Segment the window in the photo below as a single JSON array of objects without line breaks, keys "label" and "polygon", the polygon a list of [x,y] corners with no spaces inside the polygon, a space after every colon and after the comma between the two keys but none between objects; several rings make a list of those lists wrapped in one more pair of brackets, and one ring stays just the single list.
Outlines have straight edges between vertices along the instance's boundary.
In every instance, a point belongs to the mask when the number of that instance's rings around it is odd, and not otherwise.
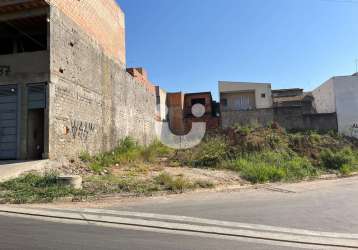
[{"label": "window", "polygon": [[191,101],[191,105],[194,106],[196,104],[200,104],[204,106],[205,106],[206,102],[205,98],[195,98],[197,99],[192,99]]},{"label": "window", "polygon": [[235,106],[240,110],[247,110],[251,109],[250,103],[250,99],[249,96],[240,96],[236,99],[235,104]]},{"label": "window", "polygon": [[261,96],[261,98],[266,98],[266,94],[264,93],[262,93]]},{"label": "window", "polygon": [[234,106],[235,110],[250,110],[255,109],[255,92],[242,92],[244,93],[239,93],[235,98],[234,102]]},{"label": "window", "polygon": [[28,96],[28,109],[42,109],[46,108],[46,89],[45,84],[31,84],[27,86]]}]

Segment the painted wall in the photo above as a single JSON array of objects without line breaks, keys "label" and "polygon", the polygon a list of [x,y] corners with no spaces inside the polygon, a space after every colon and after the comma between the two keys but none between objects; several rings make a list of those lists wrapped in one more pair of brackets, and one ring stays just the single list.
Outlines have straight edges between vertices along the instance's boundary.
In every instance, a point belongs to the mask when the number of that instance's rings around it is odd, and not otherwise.
[{"label": "painted wall", "polygon": [[313,91],[312,94],[314,98],[314,102],[313,105],[317,112],[320,113],[331,113],[336,112],[335,96],[334,87],[334,80],[335,79],[331,78]]},{"label": "painted wall", "polygon": [[124,65],[115,60],[93,39],[75,22],[55,6],[51,6],[50,13],[50,67],[51,73],[49,85],[49,158],[74,157],[82,151],[88,151],[92,154],[110,150],[117,146],[120,139],[130,136],[144,144],[150,143],[155,137],[155,130],[154,126],[156,107],[156,98],[155,91],[151,91],[142,84],[136,81],[127,73]]},{"label": "painted wall", "polygon": [[259,125],[260,126],[266,126],[273,122],[274,117],[274,113],[272,108],[268,108],[270,109],[261,109],[245,111],[222,111],[221,114],[221,127],[225,129],[231,127],[233,127],[239,125],[246,126],[250,125],[255,126]]},{"label": "painted wall", "polygon": [[178,92],[174,93],[167,93],[166,101],[168,109],[169,126],[172,132],[177,135],[181,135],[185,134],[184,114],[183,110],[184,106],[184,94],[181,92]]},{"label": "painted wall", "polygon": [[340,76],[338,77],[334,77],[334,88],[336,99],[336,109],[337,113],[338,123],[339,132],[345,134],[349,136],[353,136],[358,138],[358,76]]},{"label": "painted wall", "polygon": [[[219,92],[220,94],[224,93],[225,94],[238,92],[245,91],[253,91],[255,92],[255,96],[256,108],[258,109],[271,108],[273,104],[272,103],[271,88],[271,84],[265,83],[254,83],[232,82],[226,82],[223,81],[219,82]],[[228,105],[227,110],[233,110],[234,107]],[[265,94],[264,98],[260,95]],[[225,111],[225,107],[221,106],[221,109],[222,107]]]},{"label": "painted wall", "polygon": [[358,76],[340,76],[334,77],[329,80],[312,92],[315,98],[315,107],[319,113],[336,112],[337,114],[338,130],[339,132],[348,136],[353,136],[358,138],[358,112],[357,114],[358,106]]},{"label": "painted wall", "polygon": [[157,105],[157,112],[156,117],[157,115],[157,120],[160,121],[167,120],[167,105],[166,107],[167,101],[166,102],[167,96],[167,92],[159,87],[160,86],[156,86]]}]

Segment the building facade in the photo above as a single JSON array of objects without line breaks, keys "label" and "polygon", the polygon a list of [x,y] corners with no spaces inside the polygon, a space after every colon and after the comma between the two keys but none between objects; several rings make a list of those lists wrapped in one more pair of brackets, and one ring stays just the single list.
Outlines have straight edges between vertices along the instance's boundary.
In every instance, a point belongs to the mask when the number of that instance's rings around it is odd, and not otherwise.
[{"label": "building facade", "polygon": [[312,94],[303,92],[303,89],[287,89],[271,90],[271,84],[263,83],[219,82],[221,119],[221,124],[223,128],[233,127],[238,125],[245,126],[249,125],[260,126],[266,126],[273,122],[277,123],[281,126],[289,130],[303,130],[307,129],[324,130],[337,129],[337,116],[335,112],[323,112],[318,114],[313,107],[313,102],[314,98]]},{"label": "building facade", "polygon": [[224,128],[232,127],[236,125],[241,125],[256,124],[267,125],[273,121],[273,117],[271,88],[271,84],[267,83],[258,83],[236,82],[227,82],[221,81],[219,84],[220,106],[220,110],[221,126]]},{"label": "building facade", "polygon": [[[205,122],[207,131],[215,130],[219,128],[219,121],[220,123],[218,104],[214,101],[212,97],[211,92],[202,92],[198,93],[191,93],[185,94],[184,103],[184,118],[185,130],[187,134],[191,130],[193,122]],[[193,108],[195,104],[199,104],[204,107],[203,114],[197,117],[198,114],[193,114]]]},{"label": "building facade", "polygon": [[[166,101],[168,110],[168,118],[169,126],[173,133],[179,135],[183,135],[187,134],[191,130],[193,122],[205,122],[207,131],[218,129],[220,127],[219,122],[220,122],[218,104],[214,101],[210,92],[188,93],[177,92],[175,93],[167,93]],[[197,104],[201,104],[203,108],[203,112],[198,117],[197,114],[193,114],[193,106]]]},{"label": "building facade", "polygon": [[322,113],[333,112],[337,113],[337,117],[338,129],[339,132],[348,136],[352,136],[358,138],[358,116],[357,112],[358,108],[358,73],[350,76],[337,76],[330,79],[313,91],[314,100],[314,106],[318,113]]},{"label": "building facade", "polygon": [[126,71],[125,48],[125,27],[124,14],[114,0],[83,1],[61,0],[10,0],[0,3],[0,41],[2,45],[0,51],[0,159],[30,159],[74,157],[84,150],[93,154],[113,149],[123,137],[131,136],[142,143],[148,143],[154,139],[155,135],[154,125],[156,98],[154,87],[137,79]]}]

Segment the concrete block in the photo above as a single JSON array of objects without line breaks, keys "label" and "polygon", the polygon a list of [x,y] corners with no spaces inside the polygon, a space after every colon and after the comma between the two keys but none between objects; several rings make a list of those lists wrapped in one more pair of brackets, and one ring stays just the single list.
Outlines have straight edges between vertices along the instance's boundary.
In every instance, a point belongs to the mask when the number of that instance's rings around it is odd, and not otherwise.
[{"label": "concrete block", "polygon": [[59,176],[57,179],[58,184],[61,185],[71,187],[75,189],[82,189],[82,177],[80,176],[73,176],[67,175],[69,176]]}]

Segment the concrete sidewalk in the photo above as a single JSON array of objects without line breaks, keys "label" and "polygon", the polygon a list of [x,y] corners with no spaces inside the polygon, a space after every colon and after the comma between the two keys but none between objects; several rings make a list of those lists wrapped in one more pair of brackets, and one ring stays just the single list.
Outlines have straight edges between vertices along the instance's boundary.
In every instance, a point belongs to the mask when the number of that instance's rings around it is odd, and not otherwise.
[{"label": "concrete sidewalk", "polygon": [[53,165],[53,161],[47,160],[41,160],[37,161],[25,161],[27,162],[21,161],[23,162],[17,161],[0,161],[0,182],[3,182],[13,178],[15,178],[19,176],[24,173],[34,171],[39,171],[44,170],[44,169]]}]

